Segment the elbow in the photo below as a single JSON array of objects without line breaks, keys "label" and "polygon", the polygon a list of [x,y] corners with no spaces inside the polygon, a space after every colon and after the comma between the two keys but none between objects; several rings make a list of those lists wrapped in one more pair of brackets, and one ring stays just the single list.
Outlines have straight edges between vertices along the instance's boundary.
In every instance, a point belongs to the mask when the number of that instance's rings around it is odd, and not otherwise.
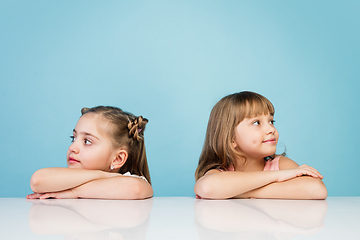
[{"label": "elbow", "polygon": [[195,194],[205,199],[224,199],[223,197],[217,196],[220,194],[217,194],[216,187],[208,181],[204,181],[204,179],[200,179],[195,183],[194,190]]},{"label": "elbow", "polygon": [[139,200],[143,199],[150,198],[153,196],[153,190],[150,184],[146,182],[142,179],[138,179],[134,185],[132,187],[130,198],[135,200]]},{"label": "elbow", "polygon": [[211,190],[205,185],[207,184],[201,184],[198,180],[195,184],[194,188],[194,192],[196,195],[201,197],[202,198],[209,198],[210,194],[211,196]]},{"label": "elbow", "polygon": [[327,189],[325,185],[322,181],[318,181],[320,182],[317,192],[318,192],[317,197],[317,199],[321,200],[325,200],[327,198],[328,194],[328,193]]},{"label": "elbow", "polygon": [[308,190],[310,190],[309,193],[311,197],[310,197],[311,199],[320,200],[325,200],[327,198],[328,194],[325,184],[319,178],[317,181],[313,183],[311,188]]},{"label": "elbow", "polygon": [[41,169],[39,170],[37,170],[32,176],[30,180],[30,186],[31,188],[34,193],[41,193],[41,183],[43,182],[42,179]]}]

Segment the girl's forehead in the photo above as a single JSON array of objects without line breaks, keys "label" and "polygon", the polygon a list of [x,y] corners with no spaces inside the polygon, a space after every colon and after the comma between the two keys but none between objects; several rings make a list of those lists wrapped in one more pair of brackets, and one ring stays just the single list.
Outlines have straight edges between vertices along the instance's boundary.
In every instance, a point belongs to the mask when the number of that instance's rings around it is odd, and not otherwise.
[{"label": "girl's forehead", "polygon": [[97,120],[98,116],[95,114],[91,113],[87,113],[87,114],[82,115],[79,120],[78,123],[83,123],[94,124],[95,126],[95,120]]},{"label": "girl's forehead", "polygon": [[243,112],[244,119],[245,118],[249,118],[256,117],[262,115],[274,115],[274,110],[269,108],[268,106],[264,106],[264,105],[257,104],[257,105],[250,106],[246,106]]},{"label": "girl's forehead", "polygon": [[90,133],[94,135],[101,135],[101,133],[98,126],[100,125],[99,122],[98,117],[94,114],[86,114],[82,116],[81,116],[75,128],[76,132],[80,133],[81,132],[85,132]]}]

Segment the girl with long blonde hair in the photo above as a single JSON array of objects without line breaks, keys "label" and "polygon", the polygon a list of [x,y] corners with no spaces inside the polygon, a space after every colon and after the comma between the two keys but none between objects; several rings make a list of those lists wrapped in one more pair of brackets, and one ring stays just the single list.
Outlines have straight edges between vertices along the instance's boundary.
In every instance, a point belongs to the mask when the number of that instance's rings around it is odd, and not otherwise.
[{"label": "girl with long blonde hair", "polygon": [[237,198],[272,198],[295,199],[325,199],[327,195],[327,190],[322,180],[323,176],[315,169],[306,165],[299,166],[296,162],[282,155],[275,155],[279,134],[274,125],[274,116],[275,110],[271,102],[262,95],[252,92],[245,91],[226,96],[215,105],[210,114],[204,145],[195,174],[196,182],[194,190],[198,198],[218,199]]}]

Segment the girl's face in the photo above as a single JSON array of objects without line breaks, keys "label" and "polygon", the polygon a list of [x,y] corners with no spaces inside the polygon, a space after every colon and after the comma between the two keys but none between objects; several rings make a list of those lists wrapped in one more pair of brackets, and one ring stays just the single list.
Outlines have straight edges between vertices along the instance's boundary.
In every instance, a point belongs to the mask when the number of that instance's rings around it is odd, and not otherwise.
[{"label": "girl's face", "polygon": [[117,152],[112,148],[112,144],[110,138],[104,134],[98,131],[98,124],[101,124],[101,120],[94,114],[89,113],[82,116],[79,120],[73,132],[73,139],[72,143],[69,148],[67,154],[67,163],[69,168],[80,168],[85,169],[98,170],[109,171],[112,161],[117,157]]},{"label": "girl's face", "polygon": [[273,115],[272,117],[269,113],[268,115],[260,115],[256,117],[250,118],[246,118],[237,125],[235,129],[235,138],[233,142],[233,147],[238,149],[245,157],[250,158],[262,159],[263,158],[274,154],[276,150],[276,146],[278,141],[279,135],[274,125]]}]

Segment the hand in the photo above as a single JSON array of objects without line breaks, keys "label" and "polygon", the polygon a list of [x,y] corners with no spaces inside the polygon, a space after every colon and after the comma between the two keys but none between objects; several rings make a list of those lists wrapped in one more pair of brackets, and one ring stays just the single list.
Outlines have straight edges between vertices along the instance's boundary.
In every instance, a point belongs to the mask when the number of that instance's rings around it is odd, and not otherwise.
[{"label": "hand", "polygon": [[41,193],[34,193],[26,196],[27,199],[46,199],[50,198],[61,199],[74,199],[78,198],[72,190],[73,189],[70,189],[66,190],[57,192]]},{"label": "hand", "polygon": [[278,179],[278,182],[281,182],[305,175],[310,176],[314,178],[318,178],[323,179],[323,177],[317,170],[312,167],[306,165],[302,165],[298,167],[293,169],[280,170],[281,173]]}]

